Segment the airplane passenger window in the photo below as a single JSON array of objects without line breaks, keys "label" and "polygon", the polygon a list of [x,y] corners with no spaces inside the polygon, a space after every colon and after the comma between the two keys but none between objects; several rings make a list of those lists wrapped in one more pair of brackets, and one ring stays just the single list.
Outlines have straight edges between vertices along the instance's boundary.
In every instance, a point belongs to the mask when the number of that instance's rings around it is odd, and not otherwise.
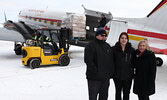
[{"label": "airplane passenger window", "polygon": [[90,30],[90,26],[86,26],[86,30]]},{"label": "airplane passenger window", "polygon": [[53,25],[53,21],[51,21],[51,25]]},{"label": "airplane passenger window", "polygon": [[39,22],[41,22],[41,19],[39,19]]},{"label": "airplane passenger window", "polygon": [[47,20],[45,20],[44,23],[47,23]]},{"label": "airplane passenger window", "polygon": [[98,30],[96,29],[98,28],[94,28],[94,31]]}]

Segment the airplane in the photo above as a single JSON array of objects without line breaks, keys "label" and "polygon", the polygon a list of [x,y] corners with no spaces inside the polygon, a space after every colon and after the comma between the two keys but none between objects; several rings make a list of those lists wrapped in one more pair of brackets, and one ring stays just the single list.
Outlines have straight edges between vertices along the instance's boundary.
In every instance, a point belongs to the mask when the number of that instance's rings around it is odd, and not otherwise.
[{"label": "airplane", "polygon": [[[10,20],[7,20],[6,14],[4,14],[5,16],[5,23],[2,25],[5,27],[1,28],[0,29],[0,40],[13,41],[15,41],[14,50],[17,56],[21,54],[21,48],[28,39],[32,39],[35,32],[35,30],[45,28],[52,29],[50,30],[65,28],[71,28],[71,26],[71,25],[69,27],[69,24],[75,24],[75,26],[72,26],[73,28],[72,33],[67,33],[63,35],[65,39],[64,42],[66,43],[62,43],[65,50],[68,50],[69,48],[69,44],[81,46],[84,46],[89,42],[77,41],[80,40],[88,41],[94,39],[94,33],[96,29],[98,26],[98,19],[100,19],[101,14],[104,14],[106,16],[107,22],[112,19],[112,16],[109,12],[109,14],[97,11],[95,11],[87,9],[83,6],[85,10],[85,14],[78,14],[70,12],[66,12],[52,11],[44,10],[28,9],[24,9],[19,12],[18,19],[19,20],[18,22],[14,22]],[[59,36],[55,35],[55,40],[59,41],[58,40]],[[72,22],[74,23],[69,22],[70,20],[71,22],[70,18],[76,21]],[[78,26],[83,28],[80,30],[78,30]],[[85,27],[87,28],[85,31]],[[71,34],[74,33],[75,31],[75,34]]]},{"label": "airplane", "polygon": [[[114,45],[115,41],[117,41],[121,32],[127,32],[131,43],[133,44],[131,45],[137,49],[137,46],[140,40],[147,40],[150,47],[156,54],[163,54],[167,55],[167,19],[166,21],[167,15],[166,17],[167,11],[167,0],[162,0],[146,17],[142,18],[123,18],[115,17],[108,23],[108,27],[110,27],[109,35],[108,38],[107,42],[112,45]],[[157,62],[157,66],[161,66],[163,64],[163,60],[160,58],[158,57],[156,58]]]},{"label": "airplane", "polygon": [[[82,16],[82,21],[86,23],[83,25],[86,30],[85,34],[80,37],[75,37],[73,33],[67,37],[66,36],[67,45],[70,44],[80,46],[86,46],[89,42],[90,41],[94,39],[94,33],[96,30],[98,26],[98,18],[99,20],[101,14],[103,13],[107,19],[107,23],[105,27],[105,28],[109,33],[107,40],[107,42],[113,46],[116,42],[121,32],[127,32],[129,36],[130,42],[131,42],[133,47],[137,48],[137,45],[139,41],[143,40],[147,40],[152,50],[156,53],[162,53],[167,55],[167,29],[165,28],[167,24],[166,15],[166,9],[167,0],[162,0],[151,12],[149,15],[143,18],[125,18],[113,17],[111,13],[105,13],[97,11],[87,9],[83,6],[85,10],[85,15]],[[13,22],[9,20],[7,21],[6,15],[5,18],[6,22],[4,24],[4,28],[0,30],[0,40],[16,41],[15,42],[15,50],[16,54],[19,54],[21,49],[22,44],[16,43],[19,42],[24,43],[27,39],[31,39],[35,29],[38,28],[42,28],[47,27],[51,29],[59,29],[63,27],[64,28],[68,27],[67,23],[63,22],[65,18],[68,21],[67,19],[75,16],[75,13],[67,12],[57,12],[32,9],[25,9],[20,11],[19,16],[19,22]],[[157,57],[157,65],[160,66],[163,64],[163,60],[161,58]],[[79,22],[78,27],[80,23]]]}]

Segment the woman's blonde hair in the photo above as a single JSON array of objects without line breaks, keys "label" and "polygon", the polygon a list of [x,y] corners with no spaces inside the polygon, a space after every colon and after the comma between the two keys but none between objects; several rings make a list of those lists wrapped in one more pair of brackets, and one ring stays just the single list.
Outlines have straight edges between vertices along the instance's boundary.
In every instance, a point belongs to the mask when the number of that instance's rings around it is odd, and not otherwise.
[{"label": "woman's blonde hair", "polygon": [[147,40],[143,40],[139,42],[138,47],[139,49],[139,45],[142,43],[145,43],[146,47],[146,50],[151,51],[152,51],[150,48],[150,47]]}]

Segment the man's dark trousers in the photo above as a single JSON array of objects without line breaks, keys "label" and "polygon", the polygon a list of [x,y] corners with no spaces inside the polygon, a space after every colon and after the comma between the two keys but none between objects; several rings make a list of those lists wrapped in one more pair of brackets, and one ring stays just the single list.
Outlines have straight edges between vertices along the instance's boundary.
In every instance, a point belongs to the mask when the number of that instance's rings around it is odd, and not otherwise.
[{"label": "man's dark trousers", "polygon": [[92,80],[88,79],[88,86],[89,96],[89,100],[97,100],[97,96],[98,98],[98,100],[107,100],[108,96],[108,89],[110,84],[109,79],[104,80],[102,81]]}]

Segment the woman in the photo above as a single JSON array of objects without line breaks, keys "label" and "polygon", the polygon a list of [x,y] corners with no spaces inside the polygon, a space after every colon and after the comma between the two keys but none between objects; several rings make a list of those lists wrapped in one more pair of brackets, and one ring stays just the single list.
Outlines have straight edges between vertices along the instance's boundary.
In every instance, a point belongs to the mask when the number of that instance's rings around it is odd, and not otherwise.
[{"label": "woman", "polygon": [[154,54],[152,51],[151,52],[148,44],[147,41],[141,41],[138,45],[138,49],[135,51],[134,56],[133,63],[135,70],[134,83],[133,92],[138,95],[139,100],[149,100],[149,96],[155,93],[155,85],[156,69],[156,59]]},{"label": "woman", "polygon": [[131,86],[133,74],[133,69],[131,63],[132,57],[133,57],[132,55],[135,50],[134,51],[134,47],[133,49],[130,42],[129,44],[129,39],[127,34],[128,33],[124,32],[120,34],[118,42],[117,42],[113,48],[114,54],[115,70],[114,80],[116,92],[115,96],[115,100],[121,100],[121,93],[123,89],[123,100],[129,100],[129,97]]}]

